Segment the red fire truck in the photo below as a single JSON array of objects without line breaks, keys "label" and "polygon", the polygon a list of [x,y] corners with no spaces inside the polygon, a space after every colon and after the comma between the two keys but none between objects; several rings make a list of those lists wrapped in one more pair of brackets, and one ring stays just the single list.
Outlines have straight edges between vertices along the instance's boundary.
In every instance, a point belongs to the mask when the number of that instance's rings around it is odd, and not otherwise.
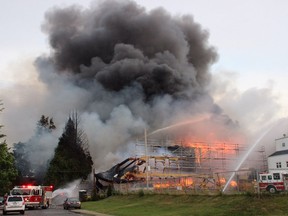
[{"label": "red fire truck", "polygon": [[259,187],[260,191],[269,191],[270,193],[274,193],[283,191],[288,190],[288,173],[276,172],[272,172],[274,173],[260,173],[259,176]]},{"label": "red fire truck", "polygon": [[50,206],[52,197],[53,187],[54,186],[39,186],[27,185],[23,185],[21,186],[15,186],[10,192],[11,195],[22,195],[24,198],[26,207],[29,209],[40,207],[44,209],[48,208]]}]

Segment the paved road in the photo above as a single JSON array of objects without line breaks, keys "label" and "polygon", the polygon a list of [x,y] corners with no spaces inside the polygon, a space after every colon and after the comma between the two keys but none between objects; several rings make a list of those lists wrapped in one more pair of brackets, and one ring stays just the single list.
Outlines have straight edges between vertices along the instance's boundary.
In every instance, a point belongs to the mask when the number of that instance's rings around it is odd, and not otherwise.
[{"label": "paved road", "polygon": [[[64,210],[62,206],[51,206],[51,207],[47,209],[43,209],[27,210],[25,212],[25,216],[69,216],[67,215],[74,216],[83,216],[86,214],[76,213],[75,212],[68,210]],[[9,213],[6,215],[22,215],[20,214],[16,212],[17,213]],[[3,213],[1,208],[0,213],[1,216],[2,216]]]}]

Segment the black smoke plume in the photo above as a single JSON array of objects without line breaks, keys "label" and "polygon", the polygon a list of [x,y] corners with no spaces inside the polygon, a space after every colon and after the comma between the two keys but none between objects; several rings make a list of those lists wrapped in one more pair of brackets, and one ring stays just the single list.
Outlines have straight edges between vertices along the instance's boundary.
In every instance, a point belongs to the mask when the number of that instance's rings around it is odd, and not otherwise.
[{"label": "black smoke plume", "polygon": [[134,2],[130,1],[121,2],[117,1],[105,1],[97,7],[84,10],[74,6],[68,8],[52,10],[46,14],[46,21],[42,28],[49,34],[49,41],[54,53],[51,59],[55,64],[59,72],[66,72],[76,75],[80,78],[100,83],[106,90],[118,92],[126,88],[137,86],[141,89],[146,99],[151,99],[158,96],[167,94],[176,99],[181,97],[192,98],[203,92],[210,78],[208,71],[209,65],[214,62],[217,56],[214,49],[207,44],[208,33],[201,28],[199,24],[195,23],[192,16],[173,17],[161,8],[148,12]]},{"label": "black smoke plume", "polygon": [[[221,108],[214,103],[207,91],[211,76],[208,68],[217,60],[217,54],[214,48],[208,44],[208,32],[201,27],[190,15],[180,16],[173,16],[163,9],[159,8],[149,11],[132,1],[120,1],[108,0],[87,9],[76,6],[65,8],[53,8],[45,14],[45,22],[42,27],[43,31],[48,34],[51,50],[51,55],[39,57],[36,62],[40,78],[46,86],[51,96],[49,101],[55,104],[55,111],[67,106],[71,109],[76,109],[83,113],[82,119],[83,127],[88,136],[93,158],[97,161],[113,159],[124,146],[142,133],[145,127],[151,131],[192,118],[203,113],[209,113],[214,115],[216,124],[227,126],[236,125],[228,117],[222,114]],[[184,132],[192,134],[196,132],[204,137],[213,125],[211,124],[197,130],[187,126]]]}]

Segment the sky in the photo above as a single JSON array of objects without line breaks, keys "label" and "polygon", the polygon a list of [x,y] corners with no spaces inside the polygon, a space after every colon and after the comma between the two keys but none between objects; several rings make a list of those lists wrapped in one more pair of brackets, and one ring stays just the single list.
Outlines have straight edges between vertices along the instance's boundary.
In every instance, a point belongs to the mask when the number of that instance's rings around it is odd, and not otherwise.
[{"label": "sky", "polygon": [[[164,0],[160,1],[148,0],[135,0],[138,4],[144,7],[148,11],[161,6],[173,16],[192,15],[195,22],[199,23],[209,34],[209,44],[216,48],[218,59],[210,68],[213,78],[210,88],[215,102],[219,104],[227,114],[235,119],[240,119],[246,127],[253,130],[263,124],[264,120],[270,123],[278,119],[287,117],[288,103],[286,97],[288,89],[288,64],[287,60],[288,52],[288,45],[287,41],[288,35],[288,21],[287,12],[288,2],[284,0],[267,0],[239,1],[233,0],[177,0]],[[0,24],[2,31],[0,35],[0,72],[1,76],[0,83],[0,98],[11,98],[3,101],[6,111],[2,114],[8,141],[16,143],[19,138],[10,131],[13,127],[18,135],[28,131],[32,134],[34,125],[17,124],[17,120],[11,120],[11,116],[21,113],[28,118],[36,119],[40,116],[34,116],[30,113],[23,112],[28,106],[21,111],[21,107],[17,107],[17,111],[11,111],[24,95],[17,95],[20,91],[14,91],[14,86],[23,85],[23,94],[27,97],[34,92],[45,92],[45,86],[38,83],[35,73],[26,73],[27,69],[33,71],[33,62],[39,55],[48,55],[51,51],[47,35],[41,29],[44,19],[45,13],[53,7],[66,7],[75,3],[85,8],[98,1],[78,0],[51,0],[45,1],[31,0],[27,1],[17,0],[6,0],[1,2],[0,15]],[[32,107],[36,114],[41,114],[41,107]],[[42,100],[39,95],[33,100]]]}]

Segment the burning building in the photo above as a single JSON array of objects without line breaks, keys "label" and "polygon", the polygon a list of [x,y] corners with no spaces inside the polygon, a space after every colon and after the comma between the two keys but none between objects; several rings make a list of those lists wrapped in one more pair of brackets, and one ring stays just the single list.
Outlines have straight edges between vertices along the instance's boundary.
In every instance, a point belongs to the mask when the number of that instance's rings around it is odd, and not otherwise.
[{"label": "burning building", "polygon": [[[187,174],[205,172],[210,173],[220,166],[215,166],[215,162],[228,147],[222,143],[244,143],[245,137],[241,128],[237,121],[229,117],[213,99],[209,91],[209,87],[212,77],[210,70],[211,65],[216,61],[218,56],[215,48],[208,43],[209,34],[191,15],[173,16],[162,8],[158,8],[148,11],[133,1],[127,1],[107,0],[92,4],[90,8],[82,8],[75,5],[63,8],[53,8],[45,13],[45,20],[42,26],[43,32],[47,34],[51,49],[49,54],[40,56],[36,60],[37,79],[41,84],[41,106],[32,105],[54,117],[55,123],[64,122],[71,109],[78,110],[81,115],[81,123],[89,141],[89,150],[93,159],[98,175],[99,181],[112,181],[111,173],[118,174],[117,180],[121,182],[119,178],[125,176],[114,167],[111,171],[112,165],[132,156],[144,159],[149,167],[160,168],[165,175],[171,171]],[[141,136],[145,128],[159,141],[164,127],[174,140],[182,140],[165,146],[158,143],[152,146],[148,142],[149,150],[149,160],[135,154],[127,155],[134,144],[134,140]],[[51,147],[52,152],[58,142],[58,136],[43,141],[53,144],[42,146]],[[61,134],[61,124],[56,131]],[[219,160],[223,167],[225,160]],[[170,130],[173,125],[181,125]],[[39,152],[44,152],[43,148],[39,148]]]},{"label": "burning building", "polygon": [[[114,166],[110,169],[104,172],[95,173],[96,185],[97,191],[105,191],[109,185],[115,189],[126,192],[143,189],[148,189],[161,192],[163,189],[171,191],[185,191],[185,193],[207,190],[216,192],[222,190],[230,176],[236,172],[231,171],[231,163],[235,164],[243,150],[241,144],[225,143],[209,143],[189,142],[170,140],[161,141],[152,139],[146,140],[137,140],[135,147],[135,151],[137,158],[129,158]],[[251,176],[254,170],[239,170],[235,179],[231,179],[229,183],[232,189],[243,190],[247,190],[248,187],[252,187],[252,182],[256,176]],[[258,167],[254,161],[253,161],[254,168]]]},{"label": "burning building", "polygon": [[[109,185],[113,185],[115,183],[127,183],[136,181],[140,181],[144,180],[144,179],[140,177],[140,169],[139,171],[140,166],[144,164],[145,160],[138,158],[128,158],[123,161],[117,164],[107,171],[94,174],[95,178],[95,184],[97,191],[103,190],[107,189]],[[142,170],[142,173],[146,172]]]}]

